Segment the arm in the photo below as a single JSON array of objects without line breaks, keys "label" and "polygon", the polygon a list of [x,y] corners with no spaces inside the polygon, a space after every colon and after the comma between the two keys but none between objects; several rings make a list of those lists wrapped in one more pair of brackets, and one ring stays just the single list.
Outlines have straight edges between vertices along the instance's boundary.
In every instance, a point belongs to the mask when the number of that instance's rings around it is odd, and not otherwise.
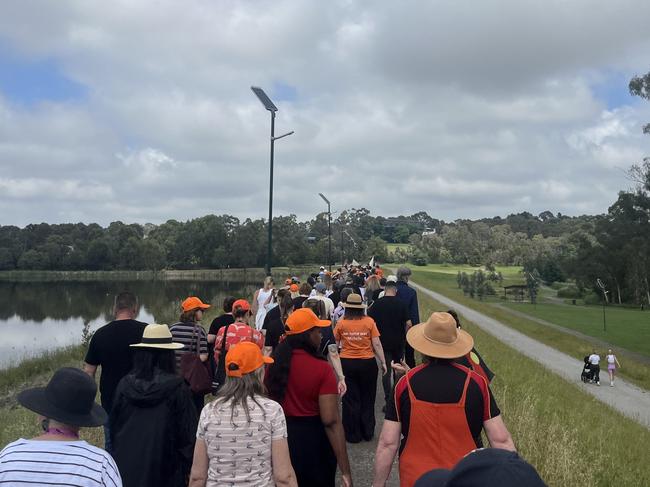
[{"label": "arm", "polygon": [[83,368],[84,372],[88,374],[91,378],[95,379],[97,367],[96,365],[92,365],[85,362],[84,361]]},{"label": "arm", "polygon": [[383,371],[381,375],[385,375],[387,372],[387,367],[383,350],[379,337],[372,337],[372,344],[374,351],[375,355],[379,360]]},{"label": "arm", "polygon": [[338,386],[337,384],[339,395],[343,396],[347,391],[347,387],[345,381],[345,377],[342,370],[342,367],[337,344],[329,344],[328,347],[328,353],[327,357],[335,372],[337,376]]},{"label": "arm", "polygon": [[338,465],[342,475],[343,484],[350,487],[352,484],[351,474],[344,433],[338,407],[338,395],[334,394],[319,395],[319,402],[320,416],[328,438],[337,460]]},{"label": "arm", "polygon": [[253,300],[251,306],[251,312],[253,317],[257,316],[258,308],[258,298],[259,290],[258,290],[254,292]]},{"label": "arm", "polygon": [[199,355],[201,362],[206,362],[209,356],[208,351],[208,342],[207,335],[201,326],[201,330],[199,340],[200,353]]},{"label": "arm", "polygon": [[297,480],[290,459],[287,438],[272,441],[271,446],[271,455],[273,478],[277,486],[283,486],[298,487]]},{"label": "arm", "polygon": [[484,420],[483,426],[487,437],[491,447],[495,448],[499,448],[512,451],[516,451],[516,449],[512,438],[500,415],[485,421]]},{"label": "arm", "polygon": [[384,486],[390,474],[393,462],[397,453],[399,447],[401,432],[401,424],[395,421],[385,420],[381,432],[377,447],[375,459],[373,487],[379,487]]},{"label": "arm", "polygon": [[409,318],[406,322],[405,330],[408,331],[413,325],[412,321]]},{"label": "arm", "polygon": [[191,470],[189,487],[205,487],[207,481],[209,460],[207,453],[207,447],[205,441],[202,439],[197,439],[195,445],[193,461]]},{"label": "arm", "polygon": [[209,344],[211,344],[215,343],[216,337],[216,335],[212,334],[208,334],[207,336],[207,340]]}]

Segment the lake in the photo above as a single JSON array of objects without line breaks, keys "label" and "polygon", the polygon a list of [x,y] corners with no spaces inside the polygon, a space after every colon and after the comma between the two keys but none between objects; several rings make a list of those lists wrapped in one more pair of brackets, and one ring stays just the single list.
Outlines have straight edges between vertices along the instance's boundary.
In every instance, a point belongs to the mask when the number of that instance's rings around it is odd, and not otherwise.
[{"label": "lake", "polygon": [[112,320],[112,310],[114,298],[117,293],[127,290],[137,294],[140,304],[140,312],[137,319],[147,323],[162,323],[171,324],[177,321],[180,313],[180,304],[186,297],[194,295],[220,309],[223,299],[229,295],[251,299],[260,282],[251,282],[228,280],[203,280],[199,281],[177,280],[41,281],[37,282],[17,281],[0,281],[0,369],[17,364],[22,360],[40,355],[44,352],[81,343],[84,325],[93,331]]}]

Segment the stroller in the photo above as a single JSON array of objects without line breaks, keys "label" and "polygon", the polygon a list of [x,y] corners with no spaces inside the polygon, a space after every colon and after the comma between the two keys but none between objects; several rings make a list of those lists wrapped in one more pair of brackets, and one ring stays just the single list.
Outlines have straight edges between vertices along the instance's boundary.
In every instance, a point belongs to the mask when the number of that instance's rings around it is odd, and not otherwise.
[{"label": "stroller", "polygon": [[581,378],[582,382],[587,383],[591,383],[593,380],[593,373],[591,369],[590,361],[589,360],[589,356],[585,356],[584,359],[584,363],[581,375]]}]

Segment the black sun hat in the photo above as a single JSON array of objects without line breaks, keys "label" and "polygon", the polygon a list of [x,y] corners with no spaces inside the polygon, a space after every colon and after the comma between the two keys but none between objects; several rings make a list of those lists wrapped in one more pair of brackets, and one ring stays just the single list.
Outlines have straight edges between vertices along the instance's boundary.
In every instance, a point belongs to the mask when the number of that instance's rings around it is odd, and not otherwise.
[{"label": "black sun hat", "polygon": [[94,402],[97,391],[97,387],[94,380],[87,374],[79,369],[71,368],[62,368],[56,371],[46,387],[31,388],[20,392],[17,397],[18,402],[24,407],[45,417],[67,425],[81,427],[94,427],[106,424],[108,417],[106,411],[99,405]]}]

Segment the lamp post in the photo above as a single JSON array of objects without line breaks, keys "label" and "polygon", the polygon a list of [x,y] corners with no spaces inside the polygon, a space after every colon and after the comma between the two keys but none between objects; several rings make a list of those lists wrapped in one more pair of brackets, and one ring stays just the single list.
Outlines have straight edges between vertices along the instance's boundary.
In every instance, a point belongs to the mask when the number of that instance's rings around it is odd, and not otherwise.
[{"label": "lamp post", "polygon": [[606,285],[602,282],[600,278],[597,278],[596,282],[601,291],[603,295],[603,332],[606,332],[606,311],[607,295],[609,291],[606,290]]},{"label": "lamp post", "polygon": [[330,201],[322,194],[324,193],[319,193],[319,196],[326,202],[328,209],[328,265],[330,273],[331,271],[331,247],[332,243],[331,234],[331,206]]},{"label": "lamp post", "polygon": [[270,178],[269,201],[268,236],[267,258],[266,271],[267,275],[271,276],[272,258],[272,215],[273,193],[274,150],[274,141],[293,134],[294,130],[279,136],[275,137],[275,114],[278,110],[271,100],[261,88],[252,86],[251,89],[266,109],[270,112],[271,116],[270,154]]}]

